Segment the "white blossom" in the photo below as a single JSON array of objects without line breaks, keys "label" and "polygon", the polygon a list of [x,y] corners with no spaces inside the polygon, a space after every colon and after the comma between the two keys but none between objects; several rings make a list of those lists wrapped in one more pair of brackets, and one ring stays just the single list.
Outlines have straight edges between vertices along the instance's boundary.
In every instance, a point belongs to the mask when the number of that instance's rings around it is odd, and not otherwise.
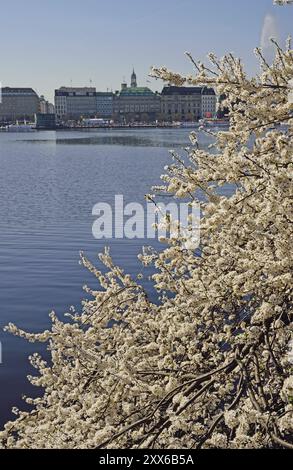
[{"label": "white blossom", "polygon": [[274,4],[277,5],[282,5],[280,6],[286,5],[293,4],[293,0],[274,0]]}]

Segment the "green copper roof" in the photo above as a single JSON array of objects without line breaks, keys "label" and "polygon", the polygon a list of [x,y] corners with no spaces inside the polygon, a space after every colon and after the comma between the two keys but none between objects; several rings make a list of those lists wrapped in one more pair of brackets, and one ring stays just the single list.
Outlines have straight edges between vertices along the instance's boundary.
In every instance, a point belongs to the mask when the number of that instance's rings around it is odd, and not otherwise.
[{"label": "green copper roof", "polygon": [[147,87],[130,87],[120,91],[120,96],[149,96],[155,94]]}]

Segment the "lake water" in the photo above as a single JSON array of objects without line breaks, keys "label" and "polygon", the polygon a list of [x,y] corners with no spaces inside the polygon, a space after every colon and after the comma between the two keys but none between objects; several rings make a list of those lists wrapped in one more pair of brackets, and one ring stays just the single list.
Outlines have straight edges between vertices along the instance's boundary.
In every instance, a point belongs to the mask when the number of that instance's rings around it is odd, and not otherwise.
[{"label": "lake water", "polygon": [[[164,166],[170,162],[168,149],[189,146],[188,130],[102,130],[19,133],[0,133],[0,193],[1,197],[0,216],[0,339],[2,346],[2,363],[0,367],[0,426],[12,416],[10,411],[13,405],[23,407],[21,395],[34,393],[25,376],[32,372],[27,359],[30,353],[41,350],[39,345],[29,343],[2,331],[7,322],[13,322],[25,330],[36,332],[50,327],[48,313],[53,309],[61,316],[72,305],[79,306],[84,294],[82,287],[86,283],[95,287],[95,280],[79,263],[79,251],[83,250],[93,262],[105,244],[110,245],[114,260],[132,275],[141,271],[137,256],[142,246],[150,242],[143,240],[97,240],[92,237],[92,226],[93,222],[92,209],[97,202],[108,202],[113,205],[115,194],[123,194],[126,202],[144,202],[144,194],[149,192],[152,185],[159,183]],[[205,147],[209,142],[204,134],[199,137]]]}]

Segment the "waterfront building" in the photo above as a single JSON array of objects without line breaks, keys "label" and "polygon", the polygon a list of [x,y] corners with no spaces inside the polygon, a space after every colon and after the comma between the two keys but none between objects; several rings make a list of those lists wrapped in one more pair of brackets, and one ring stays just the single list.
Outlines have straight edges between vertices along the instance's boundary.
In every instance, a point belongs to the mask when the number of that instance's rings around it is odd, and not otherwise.
[{"label": "waterfront building", "polygon": [[160,120],[168,122],[196,121],[202,117],[202,87],[187,87],[167,86],[163,88],[161,96],[161,111]]},{"label": "waterfront building", "polygon": [[42,112],[36,114],[36,128],[39,129],[47,129],[45,130],[51,129],[55,129],[56,127],[56,118],[55,113],[42,113]]},{"label": "waterfront building", "polygon": [[54,104],[53,104],[49,102],[48,101],[47,112],[49,114],[55,114],[55,108]]},{"label": "waterfront building", "polygon": [[114,96],[112,92],[96,92],[96,114],[98,118],[112,118],[113,114],[113,100]]},{"label": "waterfront building", "polygon": [[61,120],[77,120],[83,117],[95,117],[97,111],[96,94],[96,89],[93,87],[62,87],[55,91],[55,110],[57,118]]},{"label": "waterfront building", "polygon": [[9,122],[19,120],[25,120],[30,121],[34,120],[34,116],[39,110],[39,98],[36,92],[31,88],[20,88],[2,87],[2,97],[0,101],[0,122]]},{"label": "waterfront building", "polygon": [[140,122],[155,122],[160,112],[160,95],[152,91],[147,87],[139,87],[137,84],[137,78],[134,69],[131,78],[131,85],[129,88],[125,82],[122,83],[120,92],[116,92],[113,102],[113,116],[115,121],[123,123]]},{"label": "waterfront building", "polygon": [[55,108],[53,104],[46,100],[44,96],[42,95],[40,96],[39,107],[39,112],[43,114],[51,114],[55,113]]},{"label": "waterfront building", "polygon": [[202,108],[201,113],[203,118],[211,118],[216,117],[217,109],[217,97],[215,93],[214,89],[205,87],[203,87],[201,96],[202,102]]}]

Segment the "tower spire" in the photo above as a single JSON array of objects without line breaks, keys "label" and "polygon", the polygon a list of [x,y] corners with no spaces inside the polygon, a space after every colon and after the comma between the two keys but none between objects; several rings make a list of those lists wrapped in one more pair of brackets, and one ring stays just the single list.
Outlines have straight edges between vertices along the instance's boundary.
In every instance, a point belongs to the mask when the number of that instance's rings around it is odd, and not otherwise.
[{"label": "tower spire", "polygon": [[133,71],[131,77],[131,86],[132,88],[136,88],[137,86],[137,77],[134,69],[133,67]]}]

